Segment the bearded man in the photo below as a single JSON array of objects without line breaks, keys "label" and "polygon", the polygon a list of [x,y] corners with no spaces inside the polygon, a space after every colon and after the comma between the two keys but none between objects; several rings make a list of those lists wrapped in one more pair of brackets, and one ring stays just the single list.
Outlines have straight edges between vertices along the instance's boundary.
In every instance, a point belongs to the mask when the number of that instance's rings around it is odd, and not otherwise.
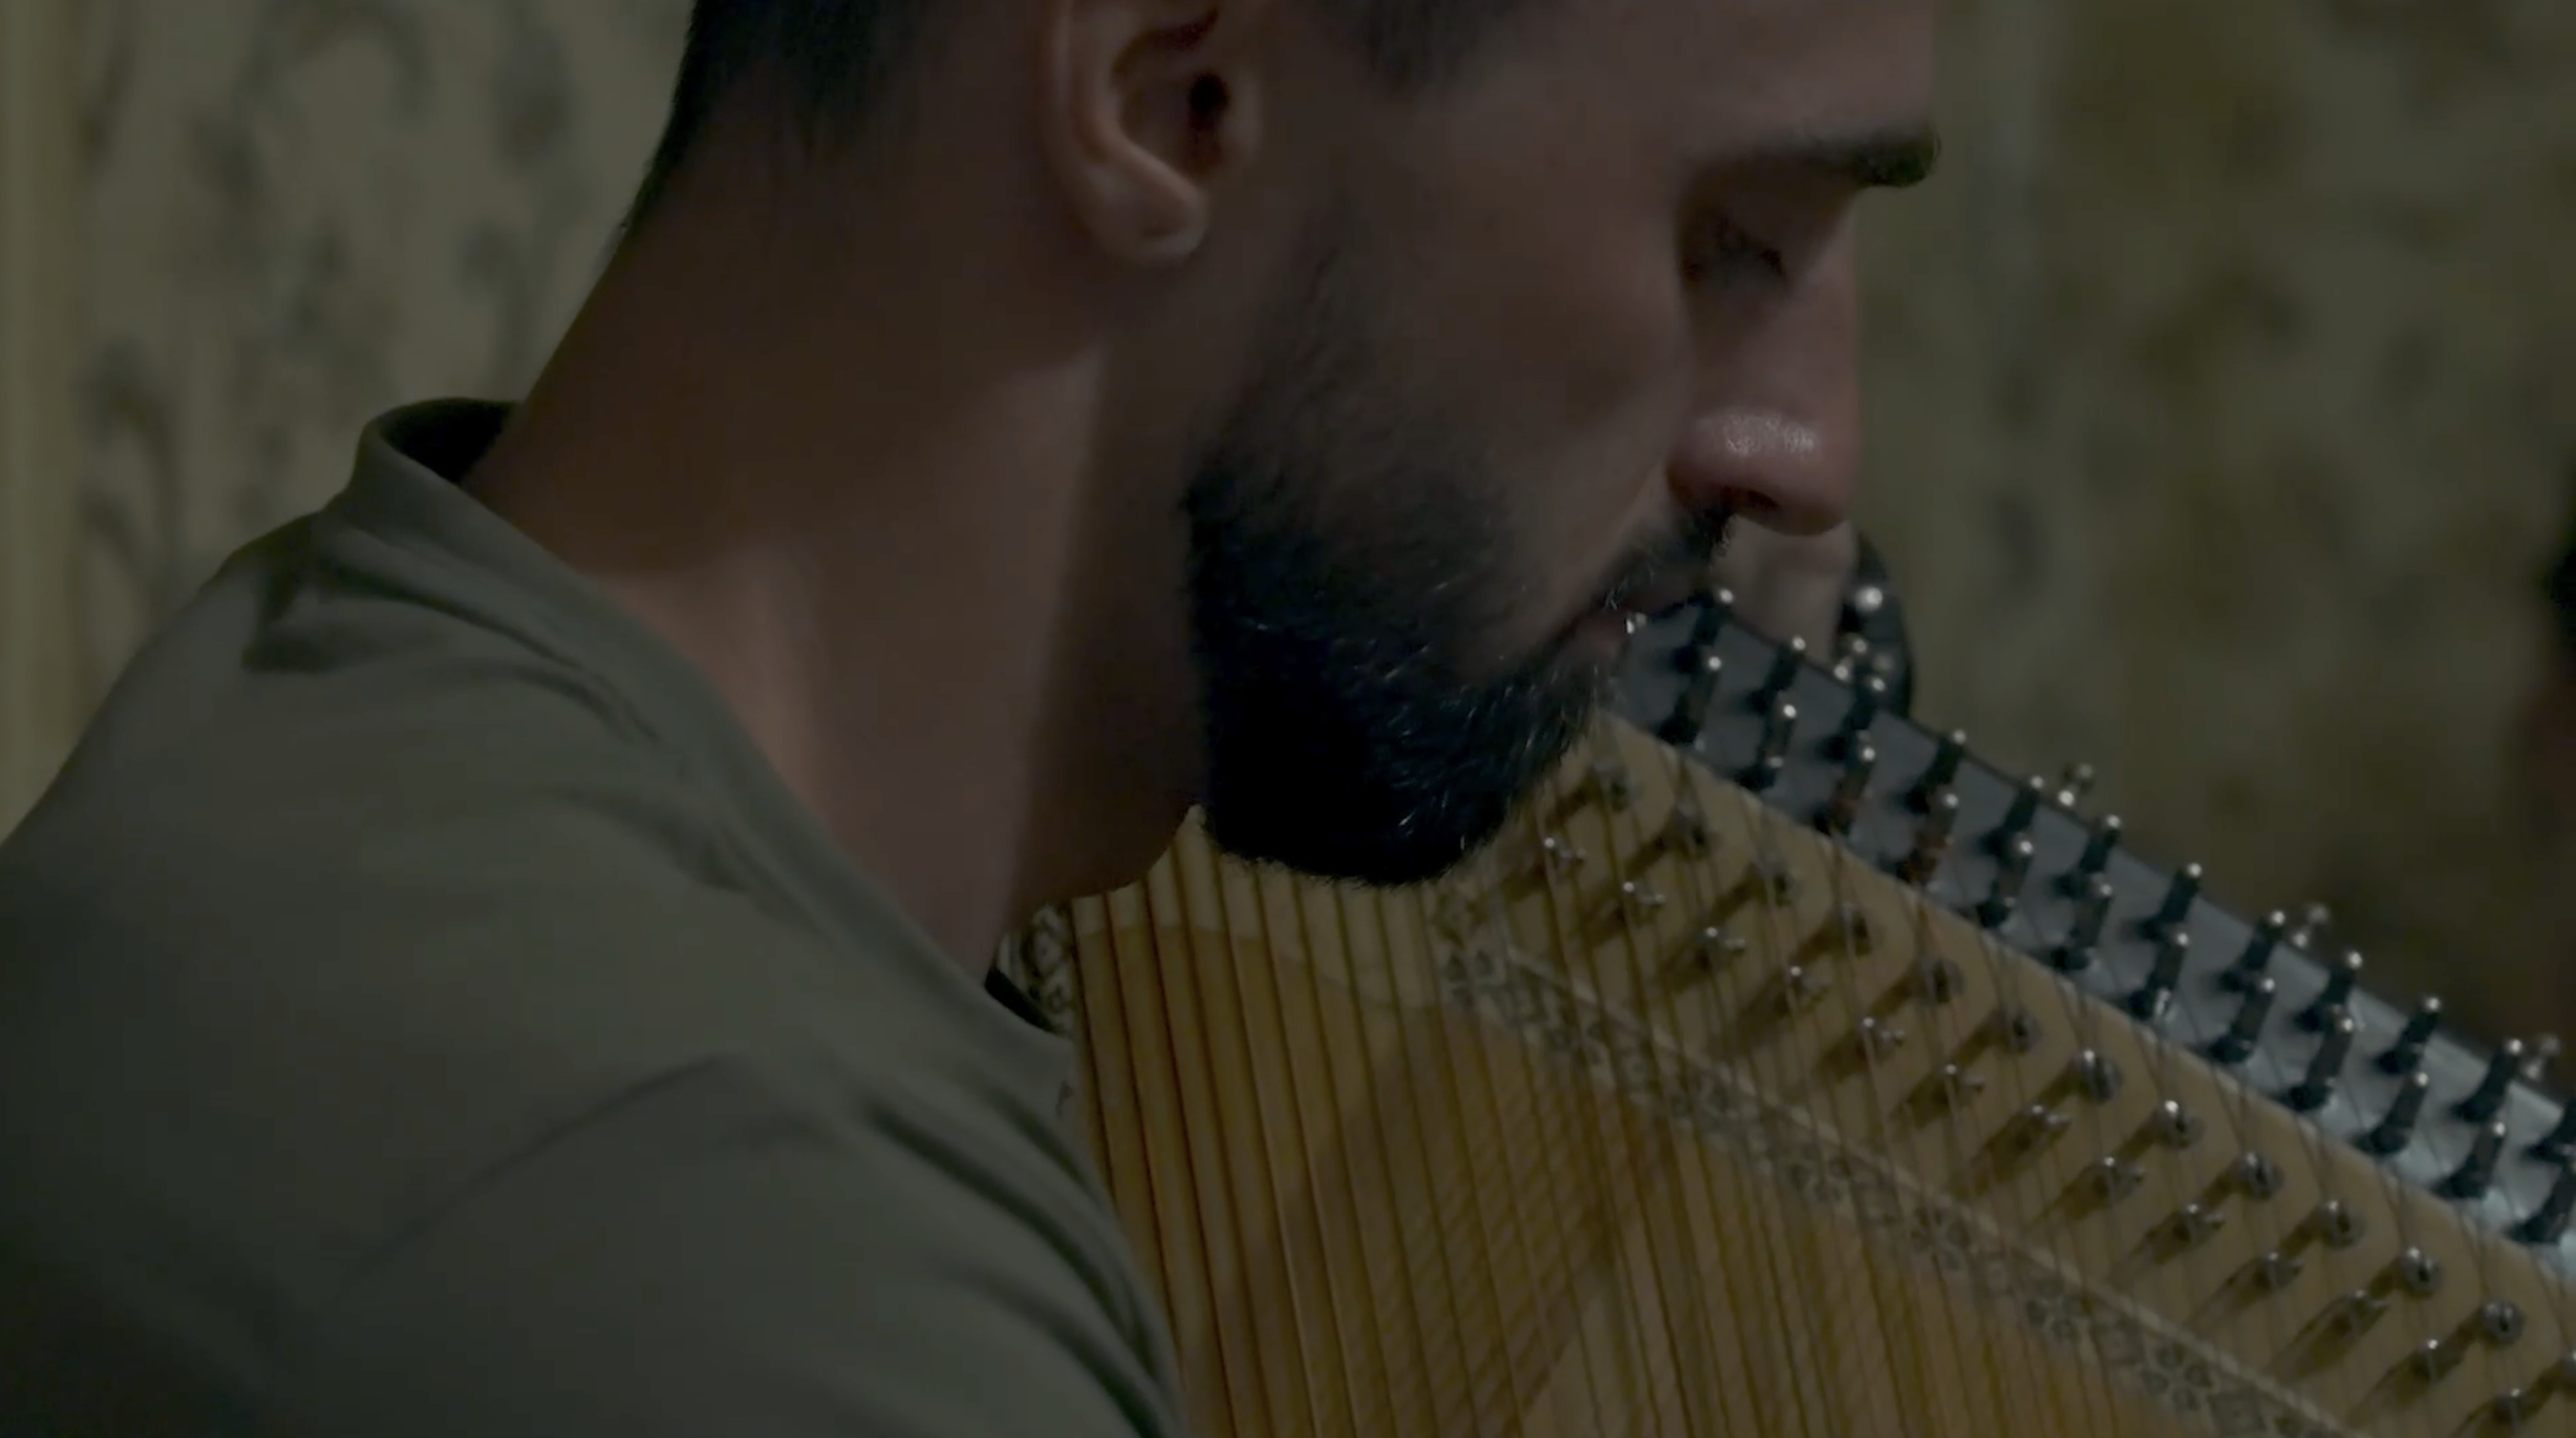
[{"label": "bearded man", "polygon": [[698,0],[666,134],[618,251],[540,378],[519,403],[424,402],[368,426],[345,492],[238,554],[141,654],[0,865],[0,1429],[10,1433],[1099,1438],[1177,1431],[1170,1338],[1056,1105],[1071,1053],[991,1000],[980,981],[1003,933],[1038,907],[1137,878],[1193,807],[1233,853],[1326,877],[1393,885],[1436,876],[1481,845],[1584,727],[1635,617],[1684,602],[1731,524],[1821,536],[1845,521],[1857,431],[1854,203],[1929,168],[1934,0]]}]

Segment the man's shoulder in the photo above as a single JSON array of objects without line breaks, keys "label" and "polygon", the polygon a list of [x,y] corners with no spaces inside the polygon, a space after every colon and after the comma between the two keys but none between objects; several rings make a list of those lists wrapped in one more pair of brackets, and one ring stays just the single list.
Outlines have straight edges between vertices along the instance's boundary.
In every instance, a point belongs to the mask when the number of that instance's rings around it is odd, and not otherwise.
[{"label": "man's shoulder", "polygon": [[[275,771],[182,787],[158,818],[105,788],[44,815],[0,861],[0,1154],[27,1181],[0,1196],[0,1263],[38,1261],[20,1300],[103,1307],[122,1330],[173,1351],[224,1354],[217,1386],[263,1383],[254,1337],[501,1321],[516,1260],[532,1282],[594,1285],[568,1302],[603,1303],[636,1253],[606,1232],[590,1250],[568,1244],[583,1223],[657,1223],[628,1201],[705,1180],[692,1221],[745,1220],[740,1260],[782,1263],[826,1200],[854,1204],[845,1221],[924,1244],[982,1200],[992,1214],[956,1253],[1017,1251],[1033,1231],[1006,1223],[1014,1192],[1084,1235],[1098,1276],[1113,1273],[1067,1148],[1031,1140],[1017,1092],[975,1073],[965,1043],[940,1044],[941,1011],[884,956],[848,952],[799,920],[725,851],[733,840],[648,768],[569,745],[551,767],[531,752],[482,769],[347,766],[324,785]],[[371,1350],[351,1362],[388,1387],[393,1354]],[[513,1242],[550,1243],[567,1269]]]},{"label": "man's shoulder", "polygon": [[879,1089],[862,1111],[825,1107],[759,1063],[714,1062],[675,1072],[572,1124],[522,1160],[495,1171],[350,1275],[276,1365],[264,1416],[296,1431],[661,1433],[1060,1433],[1089,1438],[1174,1434],[1171,1367],[1131,1265],[1079,1175],[949,1106],[954,1089],[936,1079]]},{"label": "man's shoulder", "polygon": [[[0,1196],[0,1249],[27,1238],[102,1267],[177,1241],[172,1199],[207,1277],[249,1285],[290,1311],[484,1172],[666,1076],[714,1060],[756,1060],[779,1079],[862,1088],[907,991],[872,981],[870,955],[841,952],[759,881],[718,806],[646,745],[626,741],[580,690],[471,639],[414,647],[391,662],[242,685],[146,670],[57,790],[0,849],[0,1149],[13,1171],[46,1176]],[[209,707],[196,719],[131,706],[180,695]]]},{"label": "man's shoulder", "polygon": [[[296,1176],[273,1190],[278,1218],[298,1209],[305,1232],[371,1242],[364,1230],[624,1089],[713,1054],[792,1051],[837,1008],[863,1019],[871,1008],[846,992],[867,982],[867,956],[835,953],[732,871],[721,831],[689,811],[687,795],[575,749],[554,766],[528,752],[474,770],[413,749],[365,766],[322,751],[306,774],[261,761],[175,774],[150,797],[114,776],[39,813],[0,855],[0,1142],[89,1148],[53,1155],[63,1171],[111,1183],[144,1165],[238,1170],[247,1184]],[[7,1095],[42,1095],[59,1118],[92,1104],[87,1126],[42,1120]]]},{"label": "man's shoulder", "polygon": [[[527,633],[348,579],[321,583],[298,530],[237,560],[135,663],[56,787],[0,849],[0,1164],[25,1180],[0,1186],[0,1332],[80,1334],[78,1355],[119,1372],[167,1362],[228,1404],[267,1392],[298,1353],[317,1432],[426,1424],[455,1399],[453,1431],[540,1430],[558,1398],[598,1417],[645,1390],[613,1368],[660,1345],[671,1379],[748,1416],[839,1380],[851,1345],[936,1381],[886,1394],[925,1401],[990,1388],[933,1343],[923,1315],[1028,1364],[1133,1378],[1141,1316],[1114,1224],[1038,1094],[1054,1051],[981,997],[891,914],[870,925],[856,888],[828,906],[801,868],[616,691]],[[672,1394],[658,1422],[702,1431],[728,1420]],[[692,1356],[742,1365],[813,1358],[817,1372],[714,1372]],[[747,1349],[697,1349],[699,1322],[734,1323]],[[549,1301],[563,1309],[558,1332],[514,1327]],[[648,1431],[652,1414],[619,1408],[619,1431]],[[458,1381],[479,1359],[495,1370],[481,1391]]]}]

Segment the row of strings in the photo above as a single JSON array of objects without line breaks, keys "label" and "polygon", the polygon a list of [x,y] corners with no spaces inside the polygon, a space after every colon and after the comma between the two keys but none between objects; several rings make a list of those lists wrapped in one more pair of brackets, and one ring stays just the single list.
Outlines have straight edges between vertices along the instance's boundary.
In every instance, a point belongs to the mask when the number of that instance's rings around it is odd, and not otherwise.
[{"label": "row of strings", "polygon": [[[1365,893],[1240,871],[1185,842],[1146,885],[1102,901],[1074,966],[1093,1151],[1173,1317],[1197,1422],[1208,1433],[1789,1435],[2170,1432],[2089,1348],[2101,1292],[2070,1299],[2041,1266],[1969,1259],[1966,1282],[1929,1281],[1925,1251],[2047,1233],[2068,1276],[2161,1314],[2192,1314],[2203,1300],[2175,1265],[2140,1264],[2108,1224],[2059,1212],[2093,1162],[2129,1136],[2101,1109],[2072,1105],[2073,1126],[2029,1161],[2035,1177],[1986,1189],[1977,1215],[1904,1191],[1893,1229],[1864,1242],[1806,1191],[1695,1132],[1689,1096],[1711,1086],[1760,1097],[1774,1139],[1831,1135],[1902,1177],[1969,1174],[2009,1120],[2040,1102],[2049,1072],[2007,1060],[1941,1120],[1915,1121],[1926,1054],[1964,1054],[1996,1013],[2026,1011],[2088,1050],[2121,1018],[1955,917],[1634,733],[1608,724],[1499,844],[1437,889]],[[1435,933],[1465,920],[1467,951],[1532,958],[1559,986],[1489,995],[1505,1011],[1591,1010],[1535,1043],[1464,1012],[1458,973],[1430,974]],[[1583,1058],[1604,1017],[1655,1034],[1641,1094],[1615,1095]],[[1971,966],[1976,1003],[1886,1002],[1941,962]],[[2134,1211],[2174,1210],[2195,1196],[2171,1167],[2149,1165]],[[1601,923],[1622,882],[1652,888],[1670,919]],[[2257,1096],[2232,1084],[2234,1112],[2209,1114],[2208,1144],[2242,1143]],[[2158,1093],[2208,1033],[2145,1044]],[[2288,1243],[2297,1212],[2246,1205],[2259,1247]],[[1705,858],[1665,843],[1673,810],[1717,836]],[[2287,1351],[2295,1318],[2279,1304],[2262,1308],[2264,1352]],[[1412,972],[1326,975],[1315,958],[1327,951]],[[1723,946],[1695,943],[1698,917],[1730,910]],[[1853,911],[1896,916],[1864,944]],[[1902,1025],[1893,1050],[1845,1040]],[[1601,775],[1626,775],[1627,802],[1610,802]],[[2424,1341],[2438,1336],[2421,1305],[2406,1311]],[[1846,1076],[1819,1060],[1827,1052],[1859,1056]],[[2326,1174],[2315,1150],[2276,1158]]]}]

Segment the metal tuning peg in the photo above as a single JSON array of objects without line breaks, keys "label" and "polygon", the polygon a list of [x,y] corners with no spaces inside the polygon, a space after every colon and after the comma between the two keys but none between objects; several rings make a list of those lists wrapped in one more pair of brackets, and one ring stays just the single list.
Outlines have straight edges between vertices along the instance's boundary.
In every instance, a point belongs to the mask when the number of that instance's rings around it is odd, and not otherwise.
[{"label": "metal tuning peg", "polygon": [[2054,797],[2060,807],[2070,810],[2076,810],[2095,785],[2096,773],[2092,765],[2085,763],[2074,763],[2065,769],[2058,783]]},{"label": "metal tuning peg", "polygon": [[1611,933],[1630,932],[1651,927],[1657,914],[1666,907],[1668,900],[1651,886],[1636,880],[1623,880],[1596,911],[1593,922],[1601,930]]},{"label": "metal tuning peg", "polygon": [[2067,894],[2080,895],[2102,874],[2118,844],[2122,830],[2122,822],[2117,815],[2107,815],[2096,824],[2074,866],[2061,880],[2061,887]]},{"label": "metal tuning peg", "polygon": [[2287,1183],[2281,1166],[2260,1152],[2249,1151],[2241,1154],[2230,1166],[2226,1180],[2228,1185],[2247,1198],[2260,1202],[2267,1202],[2277,1198]]},{"label": "metal tuning peg", "polygon": [[2220,976],[2223,987],[2242,991],[2266,973],[2273,955],[2288,929],[2287,915],[2274,910],[2253,926],[2246,944],[2233,965]]},{"label": "metal tuning peg", "polygon": [[[1680,653],[1705,652],[1715,647],[1734,616],[1735,596],[1731,588],[1719,587],[1712,590],[1703,590],[1694,600],[1697,610],[1692,628]],[[1685,659],[1680,665],[1686,672],[1695,666]]]},{"label": "metal tuning peg", "polygon": [[2576,1103],[2570,1103],[2563,1108],[2559,1118],[2547,1134],[2533,1144],[2530,1152],[2533,1157],[2543,1162],[2562,1163],[2576,1157]]},{"label": "metal tuning peg", "polygon": [[2525,1082],[2536,1086],[2545,1082],[2562,1051],[2562,1042],[2556,1034],[2544,1033],[2535,1038],[2527,1050],[2519,1075]]},{"label": "metal tuning peg", "polygon": [[2015,912],[2036,857],[2036,846],[2029,833],[2041,805],[2047,801],[2047,783],[2033,775],[2016,793],[2001,821],[1985,837],[1982,848],[1997,862],[1996,874],[1988,895],[1979,905],[1976,916],[1988,928],[2000,927]]},{"label": "metal tuning peg", "polygon": [[2081,893],[2068,929],[2054,956],[2054,964],[2064,972],[2079,972],[2091,966],[2115,895],[2109,880],[2095,876]]},{"label": "metal tuning peg", "polygon": [[1917,812],[1928,812],[1942,794],[1948,793],[1955,782],[1966,754],[1967,738],[1964,732],[1954,730],[1940,738],[1931,759],[1909,795],[1910,802]]},{"label": "metal tuning peg", "polygon": [[2348,1006],[2363,966],[2363,956],[2357,951],[2347,951],[2328,968],[2326,984],[2321,994],[2301,1015],[2301,1025],[2313,1029],[2324,1028],[2330,1015],[2343,1010]]},{"label": "metal tuning peg", "polygon": [[1873,649],[1866,637],[1856,634],[1845,633],[1838,638],[1833,648],[1833,658],[1828,671],[1837,684],[1850,686],[1871,668]]},{"label": "metal tuning peg", "polygon": [[1589,863],[1589,856],[1581,849],[1554,834],[1541,839],[1536,870],[1541,881],[1572,875]]},{"label": "metal tuning peg", "polygon": [[2175,929],[2186,922],[2193,906],[2198,900],[2204,872],[2200,863],[2189,863],[2176,873],[2157,911],[2142,926],[2143,931],[2152,934]]},{"label": "metal tuning peg", "polygon": [[2277,982],[2268,975],[2259,975],[2245,988],[2243,999],[2227,1031],[2211,1044],[2209,1052],[2213,1058],[2224,1065],[2240,1063],[2257,1052],[2263,1030],[2276,999]]},{"label": "metal tuning peg", "polygon": [[1710,822],[1696,804],[1686,797],[1675,804],[1653,842],[1649,859],[1672,855],[1688,859],[1705,858],[1715,846],[1716,836]]},{"label": "metal tuning peg", "polygon": [[2473,1123],[2485,1123],[2500,1115],[2523,1060],[2525,1046],[2520,1039],[2508,1039],[2495,1051],[2477,1087],[2457,1105],[2454,1111],[2460,1118]]},{"label": "metal tuning peg", "polygon": [[2539,1246],[2555,1245],[2565,1235],[2572,1217],[2576,1217],[2576,1168],[2563,1163],[2544,1202],[2515,1228],[2514,1236],[2524,1243]]},{"label": "metal tuning peg", "polygon": [[2190,935],[2176,927],[2163,929],[2149,974],[2139,988],[2129,997],[2128,1006],[2132,1014],[2150,1023],[2160,1020],[2169,1006],[2189,957]]},{"label": "metal tuning peg", "polygon": [[1677,747],[1688,747],[1696,742],[1704,730],[1724,675],[1724,660],[1713,650],[1687,646],[1679,652],[1685,666],[1686,676],[1682,691],[1673,708],[1657,729],[1657,737]]},{"label": "metal tuning peg", "polygon": [[1987,838],[1986,846],[1989,852],[1999,855],[2007,851],[2015,841],[2025,839],[2035,821],[2039,809],[2048,799],[2046,782],[2034,775],[2018,789],[2004,816]]},{"label": "metal tuning peg", "polygon": [[2412,1072],[2419,1067],[2441,1020],[2444,1005],[2438,996],[2426,996],[2416,1007],[2389,1048],[2381,1053],[2374,1062],[2384,1073],[2401,1074]]},{"label": "metal tuning peg", "polygon": [[1765,711],[1763,729],[1753,761],[1738,777],[1741,786],[1756,794],[1764,793],[1774,785],[1785,768],[1787,752],[1794,737],[1798,716],[1797,708],[1783,697],[1770,702]]},{"label": "metal tuning peg", "polygon": [[1776,648],[1771,666],[1753,696],[1753,707],[1768,709],[1787,696],[1805,665],[1808,649],[1804,639],[1793,637]]},{"label": "metal tuning peg", "polygon": [[2429,1074],[2417,1069],[2407,1075],[2383,1119],[2361,1137],[2361,1146],[2370,1153],[2384,1157],[2400,1153],[2410,1144],[2430,1092],[2431,1082]]},{"label": "metal tuning peg", "polygon": [[2065,1087],[2097,1106],[2109,1103],[2116,1098],[2125,1086],[2125,1074],[2116,1060],[2096,1049],[2087,1048],[2078,1051],[2070,1062],[2063,1080]]},{"label": "metal tuning peg", "polygon": [[2313,1112],[2329,1102],[2358,1034],[2358,1023],[2350,1013],[2337,1007],[2325,1022],[2323,1034],[2301,1081],[2285,1095],[2285,1102],[2297,1112]]},{"label": "metal tuning peg", "polygon": [[1987,928],[2001,927],[2018,908],[2020,894],[2035,858],[2035,845],[2027,835],[2016,836],[1997,856],[1995,876],[1987,897],[1979,904],[1976,917]]},{"label": "metal tuning peg", "polygon": [[1858,817],[1865,800],[1878,755],[1874,747],[1864,743],[1844,753],[1834,790],[1818,816],[1817,828],[1836,838],[1847,836]]},{"label": "metal tuning peg", "polygon": [[2495,1430],[2505,1433],[2525,1432],[2535,1418],[2555,1399],[2563,1398],[2576,1402],[2576,1354],[2570,1354],[2557,1361],[2539,1383],[2531,1387],[2511,1389],[2497,1395],[2487,1407],[2487,1419]]},{"label": "metal tuning peg", "polygon": [[2322,903],[2311,903],[2303,909],[2297,926],[2287,939],[2293,946],[2314,955],[2322,947],[2331,931],[2332,917],[2330,909]]},{"label": "metal tuning peg", "polygon": [[1888,685],[1884,678],[1872,675],[1853,686],[1852,696],[1832,741],[1833,751],[1844,757],[1869,743],[1870,732],[1888,697]]},{"label": "metal tuning peg", "polygon": [[2414,1383],[2429,1385],[2441,1381],[2458,1370],[2473,1345],[2492,1351],[2506,1349],[2519,1342],[2528,1325],[2521,1308],[2507,1300],[2493,1300],[2481,1306],[2447,1335],[2423,1340],[2392,1375],[2401,1372]]},{"label": "metal tuning peg", "polygon": [[2491,1187],[2507,1141],[2507,1128],[2503,1122],[2491,1122],[2481,1128],[2466,1159],[2441,1184],[2441,1192],[2454,1199],[2473,1201],[2484,1197]]},{"label": "metal tuning peg", "polygon": [[1961,803],[1955,793],[1945,790],[1930,803],[1918,829],[1913,849],[1902,863],[1899,873],[1907,884],[1919,888],[1927,884],[1939,868],[1947,852]]},{"label": "metal tuning peg", "polygon": [[1598,802],[1613,812],[1624,813],[1636,799],[1635,781],[1625,764],[1614,758],[1604,758],[1590,765],[1579,793],[1579,798]]}]

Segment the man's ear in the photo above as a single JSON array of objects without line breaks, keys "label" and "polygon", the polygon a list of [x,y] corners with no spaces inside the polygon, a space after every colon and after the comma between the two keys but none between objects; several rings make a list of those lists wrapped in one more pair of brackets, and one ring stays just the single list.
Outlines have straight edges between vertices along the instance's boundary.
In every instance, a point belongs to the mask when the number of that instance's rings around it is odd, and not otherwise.
[{"label": "man's ear", "polygon": [[1261,95],[1248,40],[1266,0],[1044,0],[1038,114],[1047,160],[1080,225],[1107,254],[1134,265],[1178,264],[1198,251],[1210,226],[1214,183],[1223,172],[1246,163],[1259,139]]}]

